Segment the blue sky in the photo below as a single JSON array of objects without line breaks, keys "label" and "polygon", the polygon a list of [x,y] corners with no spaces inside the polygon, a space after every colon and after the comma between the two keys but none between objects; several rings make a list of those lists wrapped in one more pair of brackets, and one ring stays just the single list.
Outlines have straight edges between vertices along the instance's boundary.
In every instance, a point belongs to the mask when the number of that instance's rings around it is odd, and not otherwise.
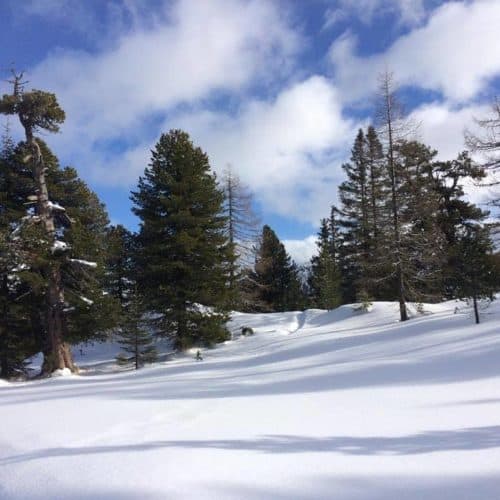
[{"label": "blue sky", "polygon": [[[433,0],[209,0],[0,0],[0,69],[6,79],[11,62],[28,73],[29,86],[55,92],[68,117],[60,135],[45,137],[63,164],[72,164],[105,202],[113,222],[135,227],[136,221],[130,212],[129,192],[148,163],[149,153],[161,133],[172,128],[184,128],[209,155],[214,170],[221,174],[228,164],[253,191],[263,222],[272,225],[295,258],[302,260],[314,250],[314,237],[320,218],[328,214],[330,204],[336,201],[336,187],[342,179],[341,163],[347,159],[357,129],[371,122],[378,73],[387,68],[394,72],[409,114],[419,125],[418,138],[439,150],[441,158],[453,158],[463,147],[463,128],[472,125],[474,116],[485,116],[492,97],[500,93],[500,2],[496,0],[445,2]],[[5,83],[0,83],[0,91],[9,90]]]}]

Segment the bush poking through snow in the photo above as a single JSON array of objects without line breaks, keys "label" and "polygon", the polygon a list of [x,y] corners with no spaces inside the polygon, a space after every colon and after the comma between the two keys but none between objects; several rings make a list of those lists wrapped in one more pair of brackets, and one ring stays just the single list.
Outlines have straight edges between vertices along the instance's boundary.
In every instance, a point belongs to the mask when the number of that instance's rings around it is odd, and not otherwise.
[{"label": "bush poking through snow", "polygon": [[365,291],[363,291],[359,294],[358,298],[359,302],[353,306],[354,311],[359,312],[367,312],[371,311],[372,303],[368,295]]}]

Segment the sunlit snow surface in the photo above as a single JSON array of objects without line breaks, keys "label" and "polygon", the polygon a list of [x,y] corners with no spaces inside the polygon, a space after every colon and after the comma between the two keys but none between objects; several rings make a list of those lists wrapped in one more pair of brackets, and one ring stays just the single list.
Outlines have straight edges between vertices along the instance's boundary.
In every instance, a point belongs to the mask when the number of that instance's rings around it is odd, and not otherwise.
[{"label": "sunlit snow surface", "polygon": [[397,304],[375,303],[370,313],[359,313],[347,305],[331,312],[312,310],[301,313],[258,315],[236,314],[230,326],[236,334],[242,326],[251,326],[256,333],[204,352],[204,361],[196,362],[190,354],[137,371],[117,371],[111,363],[117,346],[99,346],[76,353],[80,364],[89,368],[83,375],[59,377],[40,381],[0,385],[0,499],[10,499],[349,499],[500,499],[500,300],[483,312],[482,325],[474,325],[469,309],[455,312],[456,302],[424,307],[428,314],[418,315],[405,324],[397,322]]}]

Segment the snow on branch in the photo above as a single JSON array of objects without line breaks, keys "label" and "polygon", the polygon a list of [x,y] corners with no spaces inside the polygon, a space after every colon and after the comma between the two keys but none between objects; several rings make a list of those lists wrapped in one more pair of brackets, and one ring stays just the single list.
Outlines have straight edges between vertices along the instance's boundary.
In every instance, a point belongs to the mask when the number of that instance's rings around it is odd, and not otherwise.
[{"label": "snow on branch", "polygon": [[53,202],[49,200],[47,204],[48,204],[49,209],[55,212],[57,211],[61,212],[65,212],[66,210],[65,208],[60,205],[56,202]]},{"label": "snow on branch", "polygon": [[94,301],[91,300],[84,296],[80,295],[79,298],[85,303],[90,306],[94,304]]},{"label": "snow on branch", "polygon": [[58,240],[55,240],[53,244],[51,249],[52,253],[59,251],[63,252],[69,250],[70,247],[69,246],[66,242]]},{"label": "snow on branch", "polygon": [[80,265],[89,267],[93,268],[97,268],[97,264],[96,262],[88,261],[80,259],[70,259],[69,258],[70,262],[75,263]]}]

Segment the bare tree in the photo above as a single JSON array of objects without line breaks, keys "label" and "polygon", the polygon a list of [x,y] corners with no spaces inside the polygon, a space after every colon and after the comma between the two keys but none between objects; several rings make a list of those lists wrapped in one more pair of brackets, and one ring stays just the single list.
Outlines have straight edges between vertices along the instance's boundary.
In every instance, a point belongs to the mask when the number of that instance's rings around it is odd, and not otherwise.
[{"label": "bare tree", "polygon": [[380,129],[380,136],[385,146],[387,187],[385,196],[387,201],[382,213],[384,233],[379,250],[377,275],[394,287],[399,304],[401,322],[409,319],[406,303],[409,300],[421,300],[431,298],[436,292],[440,276],[440,264],[443,257],[444,238],[436,222],[438,198],[429,185],[424,174],[432,165],[432,159],[436,153],[414,139],[418,126],[406,118],[396,92],[396,87],[392,74],[386,72],[381,75],[378,98],[377,119]]},{"label": "bare tree", "polygon": [[401,234],[399,201],[397,196],[398,186],[398,178],[395,159],[395,143],[408,133],[408,127],[403,118],[403,113],[401,105],[395,93],[393,74],[386,71],[379,76],[379,88],[376,118],[380,128],[380,136],[385,140],[387,155],[387,167],[389,176],[391,193],[390,204],[392,216],[392,237],[394,257],[394,270],[396,279],[401,321],[406,321],[408,317],[406,306],[404,278],[403,280]]},{"label": "bare tree", "polygon": [[227,220],[227,230],[228,238],[234,254],[234,261],[230,263],[229,276],[229,286],[232,306],[239,305],[242,291],[239,286],[242,272],[253,265],[255,258],[255,250],[259,236],[259,230],[260,222],[253,208],[253,196],[249,189],[233,171],[229,164],[223,176],[223,187],[225,194],[225,202],[224,209]]},{"label": "bare tree", "polygon": [[486,181],[480,184],[492,189],[492,198],[489,203],[496,207],[500,207],[500,192],[498,187],[500,184],[500,98],[496,97],[491,108],[491,115],[482,119],[476,119],[475,122],[481,130],[481,134],[475,134],[468,130],[465,131],[465,141],[468,148],[473,152],[481,154],[484,158],[484,167],[490,175],[488,177]]}]

